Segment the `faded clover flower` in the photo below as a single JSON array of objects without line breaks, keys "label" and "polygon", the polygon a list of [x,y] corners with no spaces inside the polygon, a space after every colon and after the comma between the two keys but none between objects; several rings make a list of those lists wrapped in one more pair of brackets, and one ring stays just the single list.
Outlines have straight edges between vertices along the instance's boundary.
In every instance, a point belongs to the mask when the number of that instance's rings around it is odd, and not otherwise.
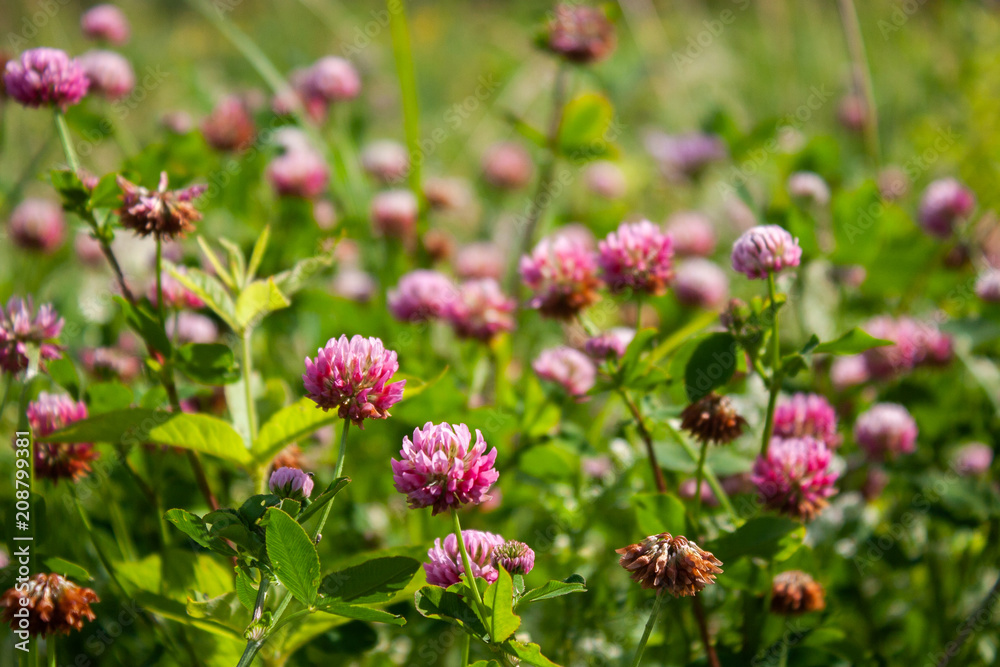
[{"label": "faded clover flower", "polygon": [[673,536],[667,532],[647,537],[641,542],[616,550],[621,556],[620,565],[628,571],[632,579],[644,588],[668,592],[675,597],[694,596],[708,585],[715,583],[715,575],[722,572],[721,563],[713,554],[700,548],[697,544],[683,536]]}]

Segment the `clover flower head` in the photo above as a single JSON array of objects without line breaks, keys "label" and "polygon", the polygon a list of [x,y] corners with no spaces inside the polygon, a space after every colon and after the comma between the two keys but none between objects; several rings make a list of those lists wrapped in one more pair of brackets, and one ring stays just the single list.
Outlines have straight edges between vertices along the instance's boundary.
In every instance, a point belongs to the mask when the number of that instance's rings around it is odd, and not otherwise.
[{"label": "clover flower head", "polygon": [[110,4],[99,4],[84,12],[81,18],[81,28],[85,36],[90,39],[107,42],[116,45],[121,45],[128,42],[130,35],[130,27],[128,19],[118,7]]},{"label": "clover flower head", "polygon": [[510,190],[518,189],[526,185],[531,179],[534,169],[531,156],[525,148],[519,144],[511,142],[501,142],[490,147],[485,154],[482,161],[482,168],[484,177],[489,184],[499,189]]},{"label": "clover flower head", "polygon": [[751,478],[757,489],[759,496],[766,506],[789,516],[805,521],[813,519],[828,504],[827,499],[836,492],[834,484],[839,474],[831,470],[832,454],[823,442],[809,436],[798,438],[773,438],[766,456],[758,456],[752,471]]},{"label": "clover flower head", "polygon": [[603,279],[613,291],[628,289],[658,296],[665,292],[673,277],[673,244],[671,236],[649,221],[643,220],[635,223],[623,223],[598,244],[598,262],[601,268]]},{"label": "clover flower head", "polygon": [[634,329],[627,327],[616,327],[597,335],[587,340],[584,346],[587,355],[596,361],[602,361],[613,358],[620,358],[624,356],[628,346],[632,341],[636,333]]},{"label": "clover flower head", "polygon": [[697,211],[682,211],[672,215],[666,220],[665,231],[671,236],[675,253],[682,257],[692,256],[707,257],[714,252],[717,241],[715,229],[709,217]]},{"label": "clover flower head", "polygon": [[221,100],[201,123],[201,132],[207,143],[213,148],[219,151],[228,152],[240,151],[250,146],[256,135],[256,127],[247,105],[246,100],[238,95],[228,95]]},{"label": "clover flower head", "polygon": [[594,7],[566,4],[561,4],[556,7],[554,16],[547,25],[547,47],[550,51],[563,57],[568,61],[579,64],[590,64],[604,59],[615,49],[616,37],[614,26],[602,10]]},{"label": "clover flower head", "polygon": [[497,281],[491,277],[466,281],[459,285],[457,298],[447,301],[443,315],[452,325],[459,337],[476,339],[487,342],[501,332],[514,330],[515,323],[512,314],[516,306],[515,300],[505,295]]},{"label": "clover flower head", "polygon": [[351,421],[363,429],[364,419],[384,419],[390,416],[389,409],[401,399],[406,380],[391,382],[392,375],[399,369],[395,351],[387,350],[379,338],[367,338],[357,335],[350,339],[343,335],[339,339],[331,338],[324,347],[319,349],[315,359],[305,358],[306,373],[302,376],[308,396],[323,410],[337,409],[340,417]]},{"label": "clover flower head", "polygon": [[915,450],[918,431],[916,422],[904,406],[894,403],[878,403],[859,415],[854,425],[854,436],[859,445],[863,448],[871,460],[880,461],[911,453]]},{"label": "clover flower head", "polygon": [[526,575],[534,568],[535,552],[523,542],[509,540],[493,550],[493,564],[497,567],[501,567],[513,575]]},{"label": "clover flower head", "polygon": [[774,415],[774,435],[784,438],[810,436],[822,441],[833,450],[840,445],[841,439],[837,432],[837,415],[832,405],[823,397],[816,394],[797,393],[778,402]]},{"label": "clover flower head", "polygon": [[192,202],[207,189],[207,185],[197,185],[178,190],[168,190],[168,177],[166,172],[161,172],[157,189],[152,191],[132,183],[123,177],[118,175],[117,181],[122,193],[122,206],[118,211],[122,225],[142,237],[152,235],[162,238],[172,239],[194,230],[194,223],[201,220],[202,215],[195,207]]},{"label": "clover flower head", "polygon": [[727,301],[729,294],[729,280],[723,269],[710,260],[695,257],[682,262],[678,265],[672,287],[677,298],[683,305],[713,310],[721,308]]},{"label": "clover flower head", "polygon": [[27,368],[29,361],[28,356],[29,346],[34,345],[40,347],[40,357],[42,361],[61,358],[63,349],[54,342],[62,330],[64,323],[50,304],[43,304],[35,313],[31,298],[23,299],[14,297],[9,300],[5,309],[0,309],[0,369],[9,373],[19,373]]},{"label": "clover flower head", "polygon": [[432,507],[432,515],[469,505],[476,505],[489,499],[488,492],[500,475],[494,468],[497,449],[486,450],[488,446],[480,431],[476,429],[474,442],[468,425],[434,424],[428,421],[423,427],[414,430],[412,440],[405,436],[399,460],[391,460],[395,488],[406,495],[411,508]]},{"label": "clover flower head", "polygon": [[918,218],[920,225],[929,235],[942,239],[950,237],[959,223],[970,215],[975,208],[976,202],[974,193],[954,178],[946,178],[933,181],[924,191],[920,204]]},{"label": "clover flower head", "polygon": [[61,50],[41,47],[23,52],[19,58],[8,61],[5,68],[4,83],[7,94],[24,106],[30,107],[53,106],[63,110],[78,103],[88,91],[89,81],[81,65]]},{"label": "clover flower head", "polygon": [[[48,479],[56,483],[64,479],[76,482],[91,471],[90,463],[99,455],[94,451],[92,443],[49,443],[35,442],[35,475],[43,479]],[[27,418],[36,437],[44,437],[73,423],[87,418],[87,407],[81,402],[77,402],[67,395],[55,395],[41,392],[36,401],[29,403],[27,409]]]},{"label": "clover flower head", "polygon": [[278,467],[270,476],[268,484],[270,492],[280,497],[301,501],[309,498],[314,487],[312,476],[295,467]]},{"label": "clover flower head", "polygon": [[399,321],[417,323],[444,317],[450,303],[458,299],[458,289],[448,277],[435,270],[417,269],[402,276],[396,287],[389,290],[387,296],[387,303],[390,313]]},{"label": "clover flower head", "polygon": [[559,384],[568,394],[581,400],[596,383],[596,366],[590,358],[580,351],[564,346],[560,346],[543,350],[533,362],[532,366],[535,372],[542,378]]},{"label": "clover flower head", "polygon": [[825,609],[825,598],[823,588],[807,573],[797,570],[789,570],[775,576],[772,583],[771,612],[780,615],[796,615]]},{"label": "clover flower head", "polygon": [[715,583],[715,575],[721,573],[722,562],[709,552],[702,549],[694,542],[681,535],[675,537],[667,532],[647,537],[641,542],[616,550],[621,556],[620,565],[629,572],[632,579],[644,588],[668,592],[675,597],[694,596],[708,585]]},{"label": "clover flower head", "polygon": [[31,250],[36,250],[44,254],[49,254],[61,247],[66,235],[66,224],[61,205],[46,199],[28,198],[19,203],[10,215],[9,228],[11,238],[19,247]]},{"label": "clover flower head", "polygon": [[597,259],[591,249],[582,241],[572,236],[560,234],[540,240],[530,254],[520,259],[520,272],[523,283],[535,293],[528,304],[548,317],[568,319],[598,300]]},{"label": "clover flower head", "polygon": [[776,273],[786,268],[799,266],[802,252],[797,240],[788,231],[777,225],[762,225],[753,228],[741,235],[734,244],[731,257],[732,268],[736,271],[744,274],[751,279],[764,279],[771,273]]},{"label": "clover flower head", "polygon": [[[446,588],[460,582],[465,569],[458,541],[453,532],[445,537],[443,541],[439,538],[435,540],[435,546],[428,551],[429,562],[423,564],[428,584]],[[492,561],[493,551],[505,543],[504,538],[497,534],[469,529],[461,532],[470,560],[472,578],[482,579],[488,583],[496,582],[499,574]]]},{"label": "clover flower head", "polygon": [[[100,601],[95,591],[77,585],[58,574],[39,573],[22,584],[6,591],[0,598],[0,604],[3,608],[2,620],[13,629],[26,629],[30,636],[48,636],[56,634],[69,634],[71,630],[81,631],[86,621],[92,621],[97,618],[89,605]],[[27,609],[27,628],[22,627],[18,613]]]},{"label": "clover flower head", "polygon": [[90,92],[101,95],[111,100],[117,100],[129,94],[135,88],[135,75],[131,64],[126,58],[115,52],[103,50],[91,50],[78,57],[77,61],[83,69],[90,85]]}]

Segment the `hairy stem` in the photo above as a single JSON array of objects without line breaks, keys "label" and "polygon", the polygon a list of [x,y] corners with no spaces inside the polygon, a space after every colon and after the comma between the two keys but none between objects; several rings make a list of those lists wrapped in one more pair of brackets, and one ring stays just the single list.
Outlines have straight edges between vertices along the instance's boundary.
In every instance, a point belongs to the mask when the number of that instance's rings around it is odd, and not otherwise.
[{"label": "hairy stem", "polygon": [[700,599],[696,596],[692,598],[694,614],[698,626],[701,639],[706,653],[706,657],[709,667],[720,667],[719,660],[712,642],[712,638],[709,630],[704,609]]},{"label": "hairy stem", "polygon": [[773,422],[777,396],[781,381],[778,313],[776,301],[776,286],[773,272],[768,272],[767,285],[772,312],[771,325],[771,372],[769,386],[769,398],[761,446],[761,456],[766,456],[773,431]]},{"label": "hairy stem", "polygon": [[459,546],[463,562],[466,583],[471,588],[476,605],[482,617],[484,623],[488,622],[489,617],[481,594],[478,589],[471,565],[471,562],[464,539],[457,510],[452,509],[453,527]]},{"label": "hairy stem", "polygon": [[638,406],[625,388],[618,388],[619,393],[636,422],[637,428],[646,448],[648,458],[651,465],[656,486],[659,493],[667,493],[667,487],[663,473],[658,463],[654,448],[652,435],[647,427],[643,416]]},{"label": "hairy stem", "polygon": [[55,112],[55,119],[61,143],[70,168],[74,174],[78,174],[80,167],[79,160],[73,147],[71,141],[68,127],[63,112],[57,109]]},{"label": "hairy stem", "polygon": [[[344,419],[344,423],[341,435],[339,450],[334,472],[334,479],[341,478],[346,455],[347,443],[347,438],[351,422],[350,419]],[[321,538],[321,534],[332,508],[333,502],[329,501],[325,506],[319,523],[313,537],[313,541],[316,542]]]},{"label": "hairy stem", "polygon": [[709,444],[707,440],[702,442],[696,470],[695,505],[694,522],[697,527],[699,521],[702,507],[702,487],[704,476],[706,458]]},{"label": "hairy stem", "polygon": [[662,588],[656,596],[652,610],[646,624],[641,638],[631,663],[631,667],[638,667],[641,661],[642,655],[650,636],[660,611],[664,596]]},{"label": "hairy stem", "polygon": [[[713,471],[709,468],[704,468],[704,475],[710,487],[722,506],[730,515],[734,520],[740,518],[732,504],[726,492],[722,487]],[[698,455],[695,450],[691,445],[684,437],[667,419],[662,422],[672,438],[686,451],[692,461],[697,461]]]},{"label": "hairy stem", "polygon": [[244,391],[248,425],[251,448],[255,444],[258,433],[257,416],[252,391],[252,372],[251,339],[252,333],[250,328],[247,328],[242,337],[242,358]]},{"label": "hairy stem", "polygon": [[410,160],[408,179],[410,188],[419,201],[423,198],[421,183],[421,167],[422,159],[419,132],[419,104],[411,45],[410,32],[406,10],[405,0],[387,0],[387,9],[389,16],[392,47],[400,88],[403,110],[405,138]]},{"label": "hairy stem", "polygon": [[843,28],[852,64],[855,88],[860,88],[864,96],[865,110],[864,129],[865,143],[870,157],[877,166],[881,161],[877,110],[875,102],[873,80],[854,0],[839,0],[838,4]]},{"label": "hairy stem", "polygon": [[[569,71],[564,65],[559,65],[552,91],[552,107],[547,137],[548,149],[545,160],[541,169],[537,186],[530,203],[530,209],[521,240],[521,253],[513,257],[516,258],[531,251],[537,226],[545,210],[545,204],[552,198],[544,196],[552,188],[557,160],[558,140],[558,132],[565,100]],[[520,286],[516,270],[511,270],[512,291],[518,292]]]}]

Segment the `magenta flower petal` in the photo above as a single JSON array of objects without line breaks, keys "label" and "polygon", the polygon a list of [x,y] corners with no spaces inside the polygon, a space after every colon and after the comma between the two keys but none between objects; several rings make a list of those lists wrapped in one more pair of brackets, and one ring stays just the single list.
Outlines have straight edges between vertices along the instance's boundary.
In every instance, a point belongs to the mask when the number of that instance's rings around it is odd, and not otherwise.
[{"label": "magenta flower petal", "polygon": [[469,505],[476,505],[489,499],[488,491],[497,480],[498,472],[493,468],[497,452],[495,448],[487,452],[487,445],[480,431],[476,430],[474,444],[469,428],[464,424],[452,425],[427,422],[422,428],[413,430],[413,439],[404,436],[400,459],[391,461],[395,489],[406,495],[411,508],[433,507],[432,515]]}]

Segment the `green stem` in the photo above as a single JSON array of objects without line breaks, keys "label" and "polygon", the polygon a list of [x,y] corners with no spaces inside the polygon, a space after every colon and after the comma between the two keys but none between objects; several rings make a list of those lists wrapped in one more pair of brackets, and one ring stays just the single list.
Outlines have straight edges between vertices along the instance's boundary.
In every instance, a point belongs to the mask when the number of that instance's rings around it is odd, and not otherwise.
[{"label": "green stem", "polygon": [[696,470],[696,484],[695,493],[696,501],[695,505],[694,522],[697,527],[699,520],[702,507],[702,489],[708,445],[708,440],[702,442]]},{"label": "green stem", "polygon": [[[344,423],[340,441],[338,456],[335,467],[334,475],[334,479],[341,478],[346,454],[348,433],[351,422],[349,419],[344,419]],[[327,503],[323,510],[321,518],[313,537],[314,544],[321,538],[321,534],[330,514],[333,503],[332,501]]]},{"label": "green stem", "polygon": [[[704,474],[706,479],[716,497],[733,519],[739,519],[739,516],[729,499],[728,495],[722,487],[713,471],[709,468],[704,468]],[[698,455],[690,444],[684,437],[668,420],[664,420],[662,423],[672,437],[686,452],[693,461],[697,461]]]},{"label": "green stem", "polygon": [[254,403],[252,392],[252,384],[251,329],[247,328],[242,337],[242,356],[243,378],[250,443],[252,449],[256,441],[258,434],[256,407]]},{"label": "green stem", "polygon": [[657,594],[655,599],[653,608],[645,626],[643,634],[638,645],[633,659],[631,663],[631,667],[636,667],[640,664],[641,658],[651,633],[653,627],[659,614],[664,595],[662,588]]},{"label": "green stem", "polygon": [[541,168],[538,182],[530,204],[530,211],[521,240],[521,254],[514,254],[510,271],[511,291],[517,294],[522,287],[516,270],[516,258],[531,251],[537,226],[545,210],[543,203],[547,203],[553,198],[544,196],[552,188],[557,162],[557,152],[558,132],[565,100],[569,70],[560,63],[552,90],[553,100],[547,138],[548,148],[545,160]]},{"label": "green stem", "polygon": [[127,591],[118,578],[112,565],[110,560],[96,538],[93,527],[84,509],[74,486],[70,485],[69,490],[74,502],[77,513],[98,556],[98,557],[110,579],[123,597],[128,598],[129,596]]},{"label": "green stem", "polygon": [[155,234],[156,254],[156,283],[157,305],[157,313],[161,325],[165,328],[166,322],[164,313],[165,309],[164,306],[162,280],[162,240],[160,234]]},{"label": "green stem", "polygon": [[11,391],[14,379],[14,374],[8,374],[5,381],[2,398],[0,398],[0,420],[1,420],[7,404]]},{"label": "green stem", "polygon": [[463,633],[461,660],[460,663],[463,667],[469,665],[470,652],[471,646],[471,635],[468,633]]},{"label": "green stem", "polygon": [[769,386],[769,398],[761,447],[761,456],[766,456],[773,431],[773,422],[777,396],[781,381],[779,329],[774,273],[769,271],[767,280],[768,290],[772,313],[771,339],[770,343],[771,351],[771,374]]},{"label": "green stem", "polygon": [[47,651],[46,649],[48,667],[57,667],[57,655],[56,646],[57,642],[56,635],[50,634],[46,639],[46,643]]},{"label": "green stem", "polygon": [[471,590],[484,624],[488,622],[489,615],[477,586],[471,565],[471,560],[468,554],[457,511],[452,508],[453,528],[460,548],[465,574],[465,580]]},{"label": "green stem", "polygon": [[399,82],[403,109],[405,138],[409,155],[409,169],[408,180],[411,189],[418,200],[423,200],[421,173],[422,158],[419,140],[419,101],[417,93],[415,71],[412,54],[410,33],[407,16],[405,0],[387,0],[393,53]]},{"label": "green stem", "polygon": [[870,157],[877,166],[881,162],[878,126],[878,116],[875,102],[873,81],[860,24],[853,0],[839,0],[839,10],[851,60],[856,88],[861,87],[865,100],[865,121],[864,130],[866,147]]},{"label": "green stem", "polygon": [[55,112],[55,119],[61,143],[66,157],[70,167],[74,174],[78,173],[80,169],[80,164],[72,144],[68,127],[63,112],[57,109]]},{"label": "green stem", "polygon": [[652,436],[646,425],[642,414],[637,404],[631,397],[626,389],[619,387],[619,393],[633,417],[635,421],[641,437],[645,445],[649,461],[652,468],[655,484],[659,493],[666,493],[667,489],[666,482],[656,456]]}]

